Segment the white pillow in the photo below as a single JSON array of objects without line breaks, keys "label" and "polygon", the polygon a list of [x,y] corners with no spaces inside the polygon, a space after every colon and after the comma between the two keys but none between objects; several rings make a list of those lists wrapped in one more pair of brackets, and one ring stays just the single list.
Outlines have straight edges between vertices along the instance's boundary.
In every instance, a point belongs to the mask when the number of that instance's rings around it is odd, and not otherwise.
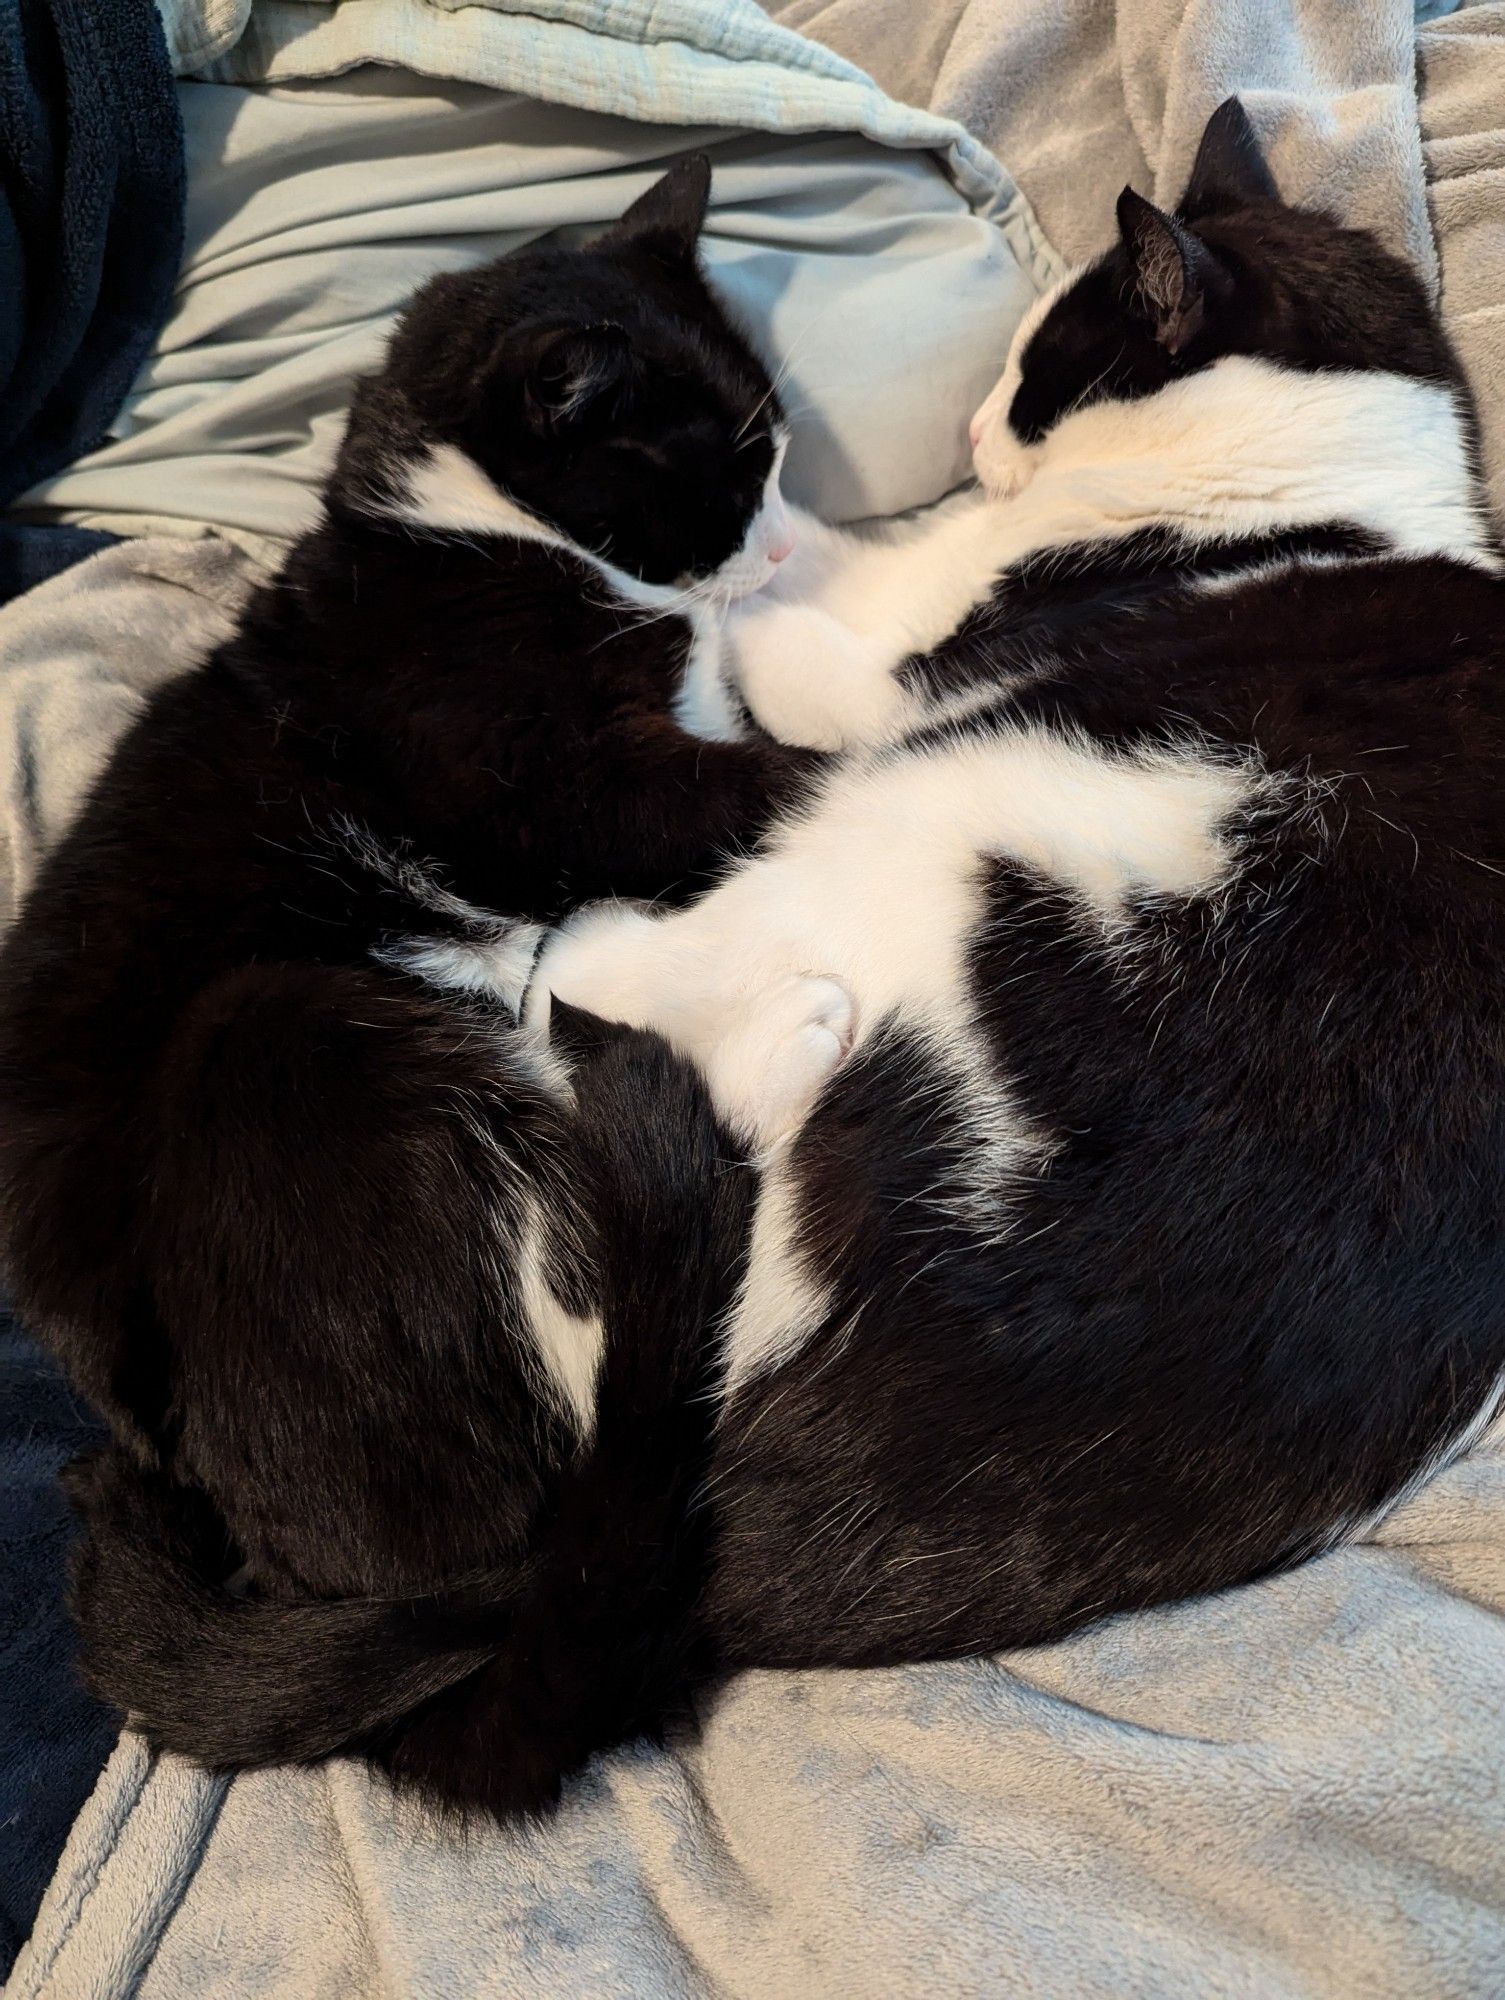
[{"label": "white pillow", "polygon": [[586,231],[617,216],[677,151],[705,145],[715,166],[706,263],[758,345],[788,375],[782,390],[796,429],[787,472],[790,495],[832,521],[891,514],[934,500],[968,474],[965,421],[992,383],[1036,285],[993,224],[973,213],[928,153],[895,151],[846,133],[790,137],[651,125],[369,66],[332,79],[288,85],[181,84],[189,163],[187,242],[175,309],[107,444],[25,498],[23,512],[135,532],[209,526],[247,540],[289,538],[310,522],[355,376],[375,368],[398,307],[428,275],[483,260],[556,227]]}]

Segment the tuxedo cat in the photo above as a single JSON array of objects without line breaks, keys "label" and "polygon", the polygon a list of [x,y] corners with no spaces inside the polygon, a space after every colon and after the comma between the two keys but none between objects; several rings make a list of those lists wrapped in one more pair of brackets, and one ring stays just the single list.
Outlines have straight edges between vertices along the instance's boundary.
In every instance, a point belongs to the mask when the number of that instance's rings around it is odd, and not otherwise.
[{"label": "tuxedo cat", "polygon": [[[633,1485],[611,1643],[647,1713],[670,1714],[728,1668],[893,1662],[1053,1640],[1096,1617],[1232,1584],[1313,1555],[1363,1528],[1493,1420],[1505,1374],[1505,725],[1500,558],[1480,504],[1467,393],[1417,277],[1363,234],[1283,204],[1237,104],[1213,117],[1177,213],[1122,195],[1119,241],[1032,314],[975,429],[983,500],[956,504],[909,538],[808,535],[769,591],[732,608],[727,639],[748,706],[775,733],[844,753],[707,896],[675,912],[601,906],[549,935],[521,1011],[529,1025],[610,1015],[693,1066],[725,1123],[745,1131],[759,1067],[742,1038],[762,996],[817,974],[850,1009],[814,1107],[763,1154],[745,1254],[721,1248],[690,1409],[711,1406],[690,1482],[664,1495],[655,1530],[677,1551],[671,1586],[643,1591]],[[517,1758],[560,1771],[615,1719],[591,1704],[579,1622],[603,1576],[542,1565],[554,1639],[521,1656],[505,1614],[489,1632],[455,1608],[277,1603],[216,1588],[199,1544],[118,1462],[89,1513],[85,1606],[94,1670],[163,1742],[221,1761],[367,1746],[441,1798],[515,1810]],[[723,1229],[646,1245],[630,1348],[641,1369],[663,1332],[646,1310]],[[603,1389],[598,1408],[621,1449],[623,1403]],[[692,1372],[675,1363],[656,1378],[672,1399]],[[489,964],[480,940],[465,959],[478,990]],[[413,1674],[450,1684],[415,1707]],[[594,1489],[604,1513],[625,1458]]]},{"label": "tuxedo cat", "polygon": [[[408,1606],[427,1595],[453,1635],[474,1601],[509,1613],[554,1544],[571,1578],[589,1563],[574,1480],[585,1437],[613,1476],[608,1589],[663,1590],[674,1548],[657,1515],[695,1475],[700,1339],[740,1270],[748,1180],[727,1168],[799,1111],[840,1054],[844,996],[822,983],[783,979],[745,1024],[760,1094],[734,1132],[717,1122],[698,1082],[657,1043],[579,1023],[563,1047],[517,1026],[543,921],[587,896],[684,896],[801,788],[815,759],[746,731],[715,670],[720,605],[768,578],[790,542],[778,484],[785,432],[770,378],[710,294],[696,263],[710,168],[691,155],[587,248],[544,246],[430,283],[403,317],[381,374],[360,388],[320,521],[205,666],[157,694],[43,871],[0,961],[0,1182],[7,1263],[18,1306],[112,1423],[117,1448],[80,1481],[117,1531],[151,1492],[215,1574],[237,1566],[250,1597],[391,1604],[392,1645],[369,1655],[382,1719],[437,1684]],[[613,1400],[631,1407],[650,1482],[635,1510],[614,1453]],[[100,1687],[150,1712],[149,1688],[99,1670]],[[487,1779],[521,1804],[533,1797],[527,1768]],[[620,1673],[603,1701],[633,1707],[632,1676]],[[166,1657],[195,1657],[182,1630],[162,1636]],[[613,1345],[625,1316],[639,1346],[620,1356]],[[347,1662],[339,1697],[360,1700]],[[234,1700],[259,1685],[236,1669]]]},{"label": "tuxedo cat", "polygon": [[735,1096],[721,1026],[776,970],[819,965],[852,995],[855,1049],[761,1184],[747,1275],[723,1332],[722,1397],[711,1475],[718,1517],[700,1615],[723,1665],[865,1664],[1047,1641],[1096,1616],[1222,1586],[1298,1560],[1357,1533],[1493,1421],[1505,1383],[1505,588],[1475,471],[1473,413],[1453,355],[1416,277],[1365,234],[1282,204],[1241,107],[1215,114],[1175,215],[1124,191],[1115,246],[1039,304],[973,429],[984,500],[949,510],[905,547],[820,538],[732,622],[746,698],[767,727],[849,753],[762,850],[686,912],[588,914],[546,949],[537,989],[656,1030]]}]

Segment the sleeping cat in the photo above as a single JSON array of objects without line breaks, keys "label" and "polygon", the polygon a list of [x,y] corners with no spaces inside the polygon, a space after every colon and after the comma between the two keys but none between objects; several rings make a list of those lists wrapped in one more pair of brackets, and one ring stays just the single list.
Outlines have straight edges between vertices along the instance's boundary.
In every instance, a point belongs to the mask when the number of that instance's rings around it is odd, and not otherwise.
[{"label": "sleeping cat", "polygon": [[[43,872],[0,962],[0,1163],[6,1255],[18,1305],[112,1423],[119,1451],[92,1475],[99,1491],[137,1467],[254,1592],[402,1603],[505,1574],[509,1603],[552,1532],[569,1576],[583,1567],[570,1481],[586,1433],[610,1464],[613,1395],[643,1402],[659,1372],[683,1391],[700,1379],[699,1339],[740,1269],[749,1184],[724,1168],[799,1112],[841,1052],[829,986],[784,978],[746,1023],[761,1094],[735,1134],[718,1124],[697,1081],[658,1044],[583,1023],[554,1047],[516,1022],[546,918],[602,893],[682,898],[802,786],[815,759],[745,732],[714,670],[720,605],[765,580],[789,546],[778,482],[785,432],[770,378],[712,298],[696,264],[710,168],[685,158],[592,247],[545,246],[430,284],[403,318],[381,375],[360,388],[321,520],[203,668],[157,694]],[[615,1485],[613,1589],[642,1561],[668,1574],[654,1513],[694,1477],[701,1406],[656,1391],[675,1441],[637,1513]],[[612,1330],[643,1289],[634,1265],[668,1234],[682,1263],[638,1316],[657,1333],[617,1367]],[[400,1684],[415,1701],[433,1682],[426,1634],[406,1679],[376,1655],[382,1717]],[[509,494],[504,528],[473,518],[499,480]]]},{"label": "sleeping cat", "polygon": [[[685,913],[590,915],[546,950],[537,988],[657,1030],[724,1088],[722,1030],[743,988],[812,962],[850,989],[855,1050],[760,1189],[748,1275],[724,1332],[723,1399],[711,1477],[719,1517],[699,1615],[726,1665],[865,1664],[1047,1641],[1098,1615],[1203,1591],[1295,1561],[1360,1530],[1493,1421],[1505,1383],[1505,584],[1477,482],[1468,392],[1418,280],[1365,235],[1283,204],[1236,101],[1210,121],[1186,197],[1173,216],[1124,191],[1116,246],[1039,304],[973,429],[986,502],[945,516],[917,547],[814,559],[814,605],[750,606],[737,647],[753,712],[790,737],[859,746],[753,859]],[[916,660],[916,632],[940,622],[951,635]]]},{"label": "sleeping cat", "polygon": [[[678,912],[602,906],[549,936],[521,1011],[533,1029],[608,1014],[693,1064],[725,1121],[745,1131],[759,1069],[744,1039],[759,996],[819,974],[852,1009],[814,1108],[763,1155],[746,1256],[722,1247],[698,1366],[666,1365],[639,1401],[650,1461],[671,1430],[661,1395],[715,1410],[656,1526],[676,1558],[672,1587],[641,1592],[641,1460],[625,1498],[612,1661],[662,1716],[728,1668],[893,1662],[1052,1640],[1097,1616],[1219,1587],[1295,1562],[1357,1532],[1492,1421],[1505,1373],[1505,750],[1500,559],[1479,500],[1467,391],[1417,278],[1362,233],[1282,204],[1238,106],[1215,115],[1175,215],[1124,194],[1115,247],[1040,304],[977,424],[976,461],[991,497],[877,546],[812,534],[767,601],[733,610],[729,640],[749,706],[773,729],[846,753],[705,898]],[[545,1563],[522,1620],[492,1578],[495,1607],[280,1603],[219,1589],[181,1508],[116,1458],[89,1497],[84,1613],[94,1674],[166,1744],[226,1762],[365,1746],[442,1798],[515,1811],[521,1758],[541,1774],[612,1738],[577,1622],[609,1580]],[[637,1311],[676,1289],[711,1239],[687,1176],[675,1227],[642,1248]],[[630,1461],[621,1399],[604,1386],[594,1407],[613,1440],[593,1501],[607,1518]],[[622,1315],[613,1351],[647,1370],[662,1321]],[[448,968],[508,988],[506,954],[476,938]],[[549,1738],[574,1697],[579,1730]],[[666,1354],[697,1339],[680,1316]]]}]

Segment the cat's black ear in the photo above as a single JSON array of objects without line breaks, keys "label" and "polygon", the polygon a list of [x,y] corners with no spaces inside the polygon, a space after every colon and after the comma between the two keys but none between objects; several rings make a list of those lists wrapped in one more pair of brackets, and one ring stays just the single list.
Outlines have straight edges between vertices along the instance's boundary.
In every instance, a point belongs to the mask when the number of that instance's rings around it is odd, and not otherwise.
[{"label": "cat's black ear", "polygon": [[615,240],[631,242],[668,263],[692,262],[707,213],[711,180],[711,164],[705,152],[683,154],[660,180],[631,205],[609,234]]},{"label": "cat's black ear", "polygon": [[556,996],[551,1001],[549,1021],[550,1047],[570,1061],[585,1061],[600,1054],[612,1044],[637,1032],[619,1023],[608,1021],[584,1009],[564,1003]]},{"label": "cat's black ear", "polygon": [[1226,99],[1212,114],[1203,133],[1187,189],[1178,212],[1188,220],[1262,201],[1279,201],[1278,189],[1250,119],[1237,96]]},{"label": "cat's black ear", "polygon": [[1139,298],[1152,324],[1157,341],[1172,355],[1179,355],[1206,326],[1210,313],[1228,289],[1227,275],[1213,253],[1192,230],[1126,186],[1118,200],[1117,217],[1122,238],[1133,264]]},{"label": "cat's black ear", "polygon": [[524,391],[528,414],[535,428],[550,434],[564,431],[590,417],[619,416],[635,376],[635,361],[630,340],[624,329],[609,321],[582,328],[551,332],[541,338],[527,362]]}]

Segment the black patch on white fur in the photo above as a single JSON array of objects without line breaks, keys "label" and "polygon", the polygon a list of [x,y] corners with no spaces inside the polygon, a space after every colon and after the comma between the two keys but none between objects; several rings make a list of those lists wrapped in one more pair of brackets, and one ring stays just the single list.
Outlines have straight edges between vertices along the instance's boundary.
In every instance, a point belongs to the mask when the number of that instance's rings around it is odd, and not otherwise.
[{"label": "black patch on white fur", "polygon": [[1364,231],[1346,228],[1328,214],[1283,206],[1242,107],[1231,98],[1210,121],[1184,200],[1168,215],[1128,188],[1118,202],[1119,240],[1058,299],[1029,339],[1008,421],[1021,442],[1038,443],[1067,412],[1096,403],[1143,397],[1230,354],[1257,356],[1297,370],[1380,370],[1448,384],[1464,393],[1461,370],[1416,272]]},{"label": "black patch on white fur", "polygon": [[[1234,886],[1208,902],[1132,902],[1114,938],[1059,886],[995,864],[971,974],[999,1076],[1026,1125],[1054,1142],[1052,1158],[999,1193],[995,1238],[954,1200],[965,1134],[922,1048],[891,1038],[837,1077],[793,1156],[806,1192],[801,1250],[833,1304],[796,1356],[739,1389],[719,1429],[714,1481],[723,1519],[706,1615],[735,1665],[873,1664],[1052,1641],[1095,1617],[1221,1587],[1306,1557],[1381,1508],[1484,1408],[1505,1367],[1505,718],[1505,588],[1472,567],[1370,556],[1347,567],[1287,565],[1203,594],[1174,581],[1115,607],[1089,577],[1080,621],[1059,583],[1048,651],[997,628],[995,658],[1036,669],[1027,684],[946,736],[1008,724],[1065,729],[1118,754],[1179,741],[1228,758],[1255,756],[1286,790],[1229,833],[1240,847]],[[968,678],[987,640],[963,640]]]}]

